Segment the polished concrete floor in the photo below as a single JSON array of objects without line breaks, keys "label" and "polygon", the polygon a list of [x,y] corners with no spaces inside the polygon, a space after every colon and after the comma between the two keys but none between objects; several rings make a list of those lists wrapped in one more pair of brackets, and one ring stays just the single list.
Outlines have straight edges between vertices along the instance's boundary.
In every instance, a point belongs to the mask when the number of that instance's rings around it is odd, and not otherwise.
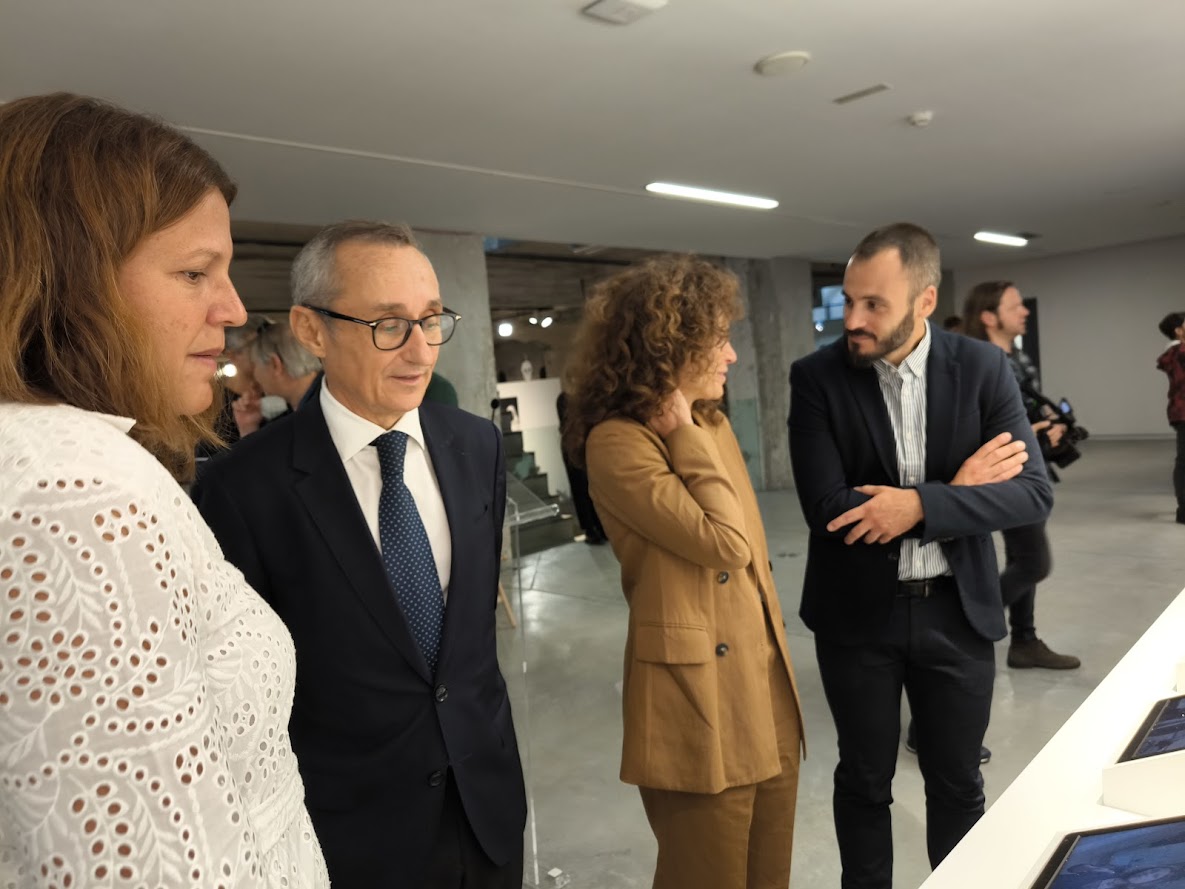
[{"label": "polished concrete floor", "polygon": [[[512,571],[505,578],[521,622],[516,630],[500,615],[500,646],[527,772],[532,809],[526,836],[527,886],[614,889],[650,886],[656,848],[635,789],[619,783],[621,658],[627,615],[612,550],[574,543],[523,559],[520,588]],[[986,741],[995,754],[984,770],[989,806],[1185,584],[1185,526],[1174,524],[1170,481],[1173,444],[1168,441],[1087,441],[1084,458],[1064,472],[1050,526],[1054,557],[1054,574],[1038,589],[1037,630],[1055,650],[1080,655],[1084,666],[1072,672],[1012,671],[1005,665],[1006,643],[999,644],[992,721]],[[760,495],[804,711],[810,755],[802,766],[791,886],[797,889],[826,889],[839,886],[839,867],[831,814],[831,776],[836,760],[834,729],[822,693],[810,634],[796,616],[805,558],[806,532],[793,491]],[[916,888],[929,873],[924,844],[924,803],[917,761],[902,748],[894,790],[895,886]]]}]

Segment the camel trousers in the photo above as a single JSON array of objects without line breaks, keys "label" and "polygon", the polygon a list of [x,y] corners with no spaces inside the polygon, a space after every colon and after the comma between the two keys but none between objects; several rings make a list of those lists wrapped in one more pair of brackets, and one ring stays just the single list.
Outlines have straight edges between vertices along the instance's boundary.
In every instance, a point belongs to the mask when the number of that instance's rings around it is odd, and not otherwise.
[{"label": "camel trousers", "polygon": [[802,732],[789,680],[779,651],[771,636],[770,686],[782,772],[778,775],[760,783],[729,788],[717,794],[690,793],[639,787],[642,803],[659,846],[653,889],[787,889],[789,883]]}]

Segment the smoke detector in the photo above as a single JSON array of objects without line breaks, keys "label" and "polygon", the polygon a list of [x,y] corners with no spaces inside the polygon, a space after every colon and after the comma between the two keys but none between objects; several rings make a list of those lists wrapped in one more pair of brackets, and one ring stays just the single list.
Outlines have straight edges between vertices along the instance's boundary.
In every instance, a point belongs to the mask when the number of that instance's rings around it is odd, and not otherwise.
[{"label": "smoke detector", "polygon": [[789,51],[771,55],[761,59],[753,66],[756,73],[765,76],[773,76],[790,74],[802,69],[811,61],[811,54],[806,51]]},{"label": "smoke detector", "polygon": [[934,116],[933,111],[926,110],[913,113],[908,116],[906,120],[910,125],[916,128],[923,128],[927,127],[932,123]]},{"label": "smoke detector", "polygon": [[666,6],[669,0],[596,0],[581,9],[582,14],[597,19],[614,24],[625,25],[631,24],[641,18]]}]

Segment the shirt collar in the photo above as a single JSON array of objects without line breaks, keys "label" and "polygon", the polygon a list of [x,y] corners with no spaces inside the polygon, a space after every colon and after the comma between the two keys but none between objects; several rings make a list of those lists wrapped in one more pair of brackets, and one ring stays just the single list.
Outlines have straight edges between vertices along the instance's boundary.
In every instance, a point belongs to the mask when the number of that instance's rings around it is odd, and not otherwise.
[{"label": "shirt collar", "polygon": [[95,418],[104,422],[115,428],[124,434],[128,434],[137,422],[133,419],[117,415],[93,412]]},{"label": "shirt collar", "polygon": [[900,366],[896,367],[884,359],[878,359],[876,366],[882,372],[887,371],[891,373],[903,374],[907,372],[918,378],[924,378],[927,362],[932,340],[929,322],[924,320],[924,335],[912,352],[902,361]]},{"label": "shirt collar", "polygon": [[[321,384],[320,403],[331,437],[343,463],[347,463],[388,430],[352,412],[333,396],[326,378]],[[426,445],[417,408],[404,414],[392,428],[406,434],[426,451]]]}]

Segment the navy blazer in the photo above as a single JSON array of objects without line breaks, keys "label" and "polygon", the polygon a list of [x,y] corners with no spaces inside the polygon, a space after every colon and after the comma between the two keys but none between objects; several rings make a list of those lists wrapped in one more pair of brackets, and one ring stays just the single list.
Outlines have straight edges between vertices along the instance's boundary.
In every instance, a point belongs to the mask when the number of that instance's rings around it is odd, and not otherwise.
[{"label": "navy blazer", "polygon": [[297,675],[290,734],[306,789],[307,804],[336,889],[418,885],[423,881],[444,801],[446,770],[451,772],[476,839],[497,865],[521,853],[526,807],[522,772],[507,692],[497,659],[495,624],[505,497],[505,472],[501,436],[491,422],[448,406],[424,402],[419,417],[444,502],[452,540],[451,576],[438,668],[432,677],[404,618],[324,418],[318,397],[292,415],[268,425],[206,465],[193,496],[228,558],[283,619],[295,641]]},{"label": "navy blazer", "polygon": [[[927,364],[927,425],[925,481],[917,487],[926,517],[909,535],[920,537],[922,544],[939,541],[957,582],[962,607],[972,628],[986,639],[997,640],[1006,634],[992,531],[1042,522],[1052,507],[1052,493],[1041,456],[1004,351],[994,345],[931,327],[931,346]],[[898,575],[899,539],[886,544],[843,543],[851,527],[828,533],[827,523],[870,498],[852,489],[862,485],[900,486],[894,435],[875,369],[855,369],[846,359],[843,339],[792,364],[789,439],[794,478],[810,537],[800,616],[814,633],[844,644],[876,640],[890,618]],[[986,442],[1005,430],[1026,443],[1030,457],[1021,474],[1011,481],[981,486],[950,486],[962,463]]]}]

